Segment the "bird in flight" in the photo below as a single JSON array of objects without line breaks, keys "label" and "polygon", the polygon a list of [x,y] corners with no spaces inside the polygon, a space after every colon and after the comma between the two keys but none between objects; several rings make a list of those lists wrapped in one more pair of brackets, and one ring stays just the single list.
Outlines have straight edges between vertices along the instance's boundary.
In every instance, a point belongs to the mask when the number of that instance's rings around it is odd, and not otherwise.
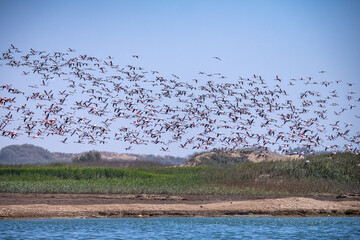
[{"label": "bird in flight", "polygon": [[[291,144],[296,144],[309,149],[330,146],[329,151],[335,144],[327,142],[336,140],[347,141],[344,150],[358,152],[360,141],[360,134],[355,132],[359,115],[344,120],[342,114],[356,113],[360,100],[352,89],[357,83],[344,83],[342,88],[348,88],[347,93],[330,89],[332,81],[315,81],[310,77],[293,79],[289,82],[276,75],[275,81],[268,81],[262,76],[257,74],[247,77],[239,77],[238,81],[232,80],[214,81],[227,78],[220,73],[202,72],[195,78],[184,79],[173,72],[165,75],[153,69],[145,69],[140,66],[130,65],[118,66],[110,55],[104,60],[86,54],[77,56],[75,49],[70,48],[65,52],[47,53],[31,49],[29,53],[20,55],[13,44],[8,50],[0,54],[0,60],[7,66],[16,68],[21,67],[18,73],[25,76],[39,75],[30,85],[26,84],[27,89],[18,89],[10,83],[2,83],[0,87],[0,136],[14,139],[21,135],[26,135],[33,138],[44,138],[51,135],[62,136],[64,144],[71,141],[84,144],[104,144],[110,139],[130,144],[124,150],[132,150],[131,146],[140,145],[157,144],[160,151],[169,152],[169,146],[175,143],[182,149],[214,149],[257,148],[267,152],[270,145],[286,154],[291,154]],[[342,106],[341,99],[344,94],[346,103]],[[55,88],[53,79],[55,79],[60,88]],[[316,87],[305,87],[310,84],[316,84]],[[291,98],[288,89],[296,98]],[[336,80],[335,84],[340,84],[342,80]],[[115,130],[115,137],[109,136]],[[217,60],[222,61],[219,57],[212,57]],[[139,58],[138,54],[131,57]]]}]

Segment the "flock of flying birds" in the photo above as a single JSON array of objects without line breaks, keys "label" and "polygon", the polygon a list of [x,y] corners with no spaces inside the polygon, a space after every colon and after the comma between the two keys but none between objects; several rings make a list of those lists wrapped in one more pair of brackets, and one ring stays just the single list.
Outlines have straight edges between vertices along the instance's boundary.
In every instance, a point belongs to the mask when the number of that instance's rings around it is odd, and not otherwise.
[{"label": "flock of flying birds", "polygon": [[[311,77],[306,77],[286,80],[278,77],[266,81],[259,75],[245,77],[229,78],[220,73],[199,72],[195,78],[183,80],[173,73],[166,77],[155,70],[147,70],[139,66],[142,57],[135,55],[130,59],[134,64],[122,66],[116,65],[111,55],[104,60],[85,54],[77,54],[75,49],[69,49],[64,52],[49,53],[32,49],[27,54],[12,45],[0,57],[0,65],[18,69],[17,71],[29,79],[15,87],[16,81],[6,83],[2,78],[0,85],[0,136],[15,139],[22,134],[34,139],[44,138],[50,135],[58,135],[63,143],[103,144],[116,140],[121,141],[125,149],[129,150],[135,145],[157,145],[161,151],[169,151],[169,146],[175,144],[180,148],[204,150],[250,148],[266,151],[270,150],[285,154],[297,154],[291,151],[294,146],[310,150],[314,149],[329,151],[351,151],[357,153],[360,142],[360,133],[356,122],[360,117],[355,113],[360,99],[353,90],[353,84],[340,81],[316,81]],[[325,71],[319,71],[319,77],[325,76]],[[220,57],[214,57],[213,61],[221,61]]]}]

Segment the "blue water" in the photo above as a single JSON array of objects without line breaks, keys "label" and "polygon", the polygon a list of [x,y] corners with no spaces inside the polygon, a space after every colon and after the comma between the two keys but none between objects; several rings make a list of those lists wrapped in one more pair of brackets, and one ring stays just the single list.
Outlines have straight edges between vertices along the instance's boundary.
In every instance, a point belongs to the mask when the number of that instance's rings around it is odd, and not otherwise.
[{"label": "blue water", "polygon": [[360,218],[337,217],[291,218],[261,217],[233,217],[229,218],[160,218],[138,219],[75,219],[53,220],[0,220],[0,239],[258,239],[330,239],[360,239]]}]

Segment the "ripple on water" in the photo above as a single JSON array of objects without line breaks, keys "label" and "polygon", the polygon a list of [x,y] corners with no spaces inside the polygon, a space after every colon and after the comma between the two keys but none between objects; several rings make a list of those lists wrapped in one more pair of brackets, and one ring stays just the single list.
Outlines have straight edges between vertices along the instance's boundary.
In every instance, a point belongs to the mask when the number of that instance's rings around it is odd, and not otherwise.
[{"label": "ripple on water", "polygon": [[297,239],[360,239],[360,218],[344,217],[329,217],[299,218],[291,217],[287,218],[269,217],[246,217],[216,218],[195,218],[177,218],[121,219],[79,219],[45,220],[2,220],[0,227],[0,235],[2,239],[145,239],[195,239]]}]

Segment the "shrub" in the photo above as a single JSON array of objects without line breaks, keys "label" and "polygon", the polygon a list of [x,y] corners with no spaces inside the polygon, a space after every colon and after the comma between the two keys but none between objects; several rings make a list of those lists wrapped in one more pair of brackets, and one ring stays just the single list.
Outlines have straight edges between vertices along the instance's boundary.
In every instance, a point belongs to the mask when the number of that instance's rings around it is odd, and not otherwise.
[{"label": "shrub", "polygon": [[101,160],[101,156],[100,152],[94,151],[89,151],[91,152],[86,152],[86,153],[74,158],[73,161],[75,163],[93,162],[99,161]]}]

